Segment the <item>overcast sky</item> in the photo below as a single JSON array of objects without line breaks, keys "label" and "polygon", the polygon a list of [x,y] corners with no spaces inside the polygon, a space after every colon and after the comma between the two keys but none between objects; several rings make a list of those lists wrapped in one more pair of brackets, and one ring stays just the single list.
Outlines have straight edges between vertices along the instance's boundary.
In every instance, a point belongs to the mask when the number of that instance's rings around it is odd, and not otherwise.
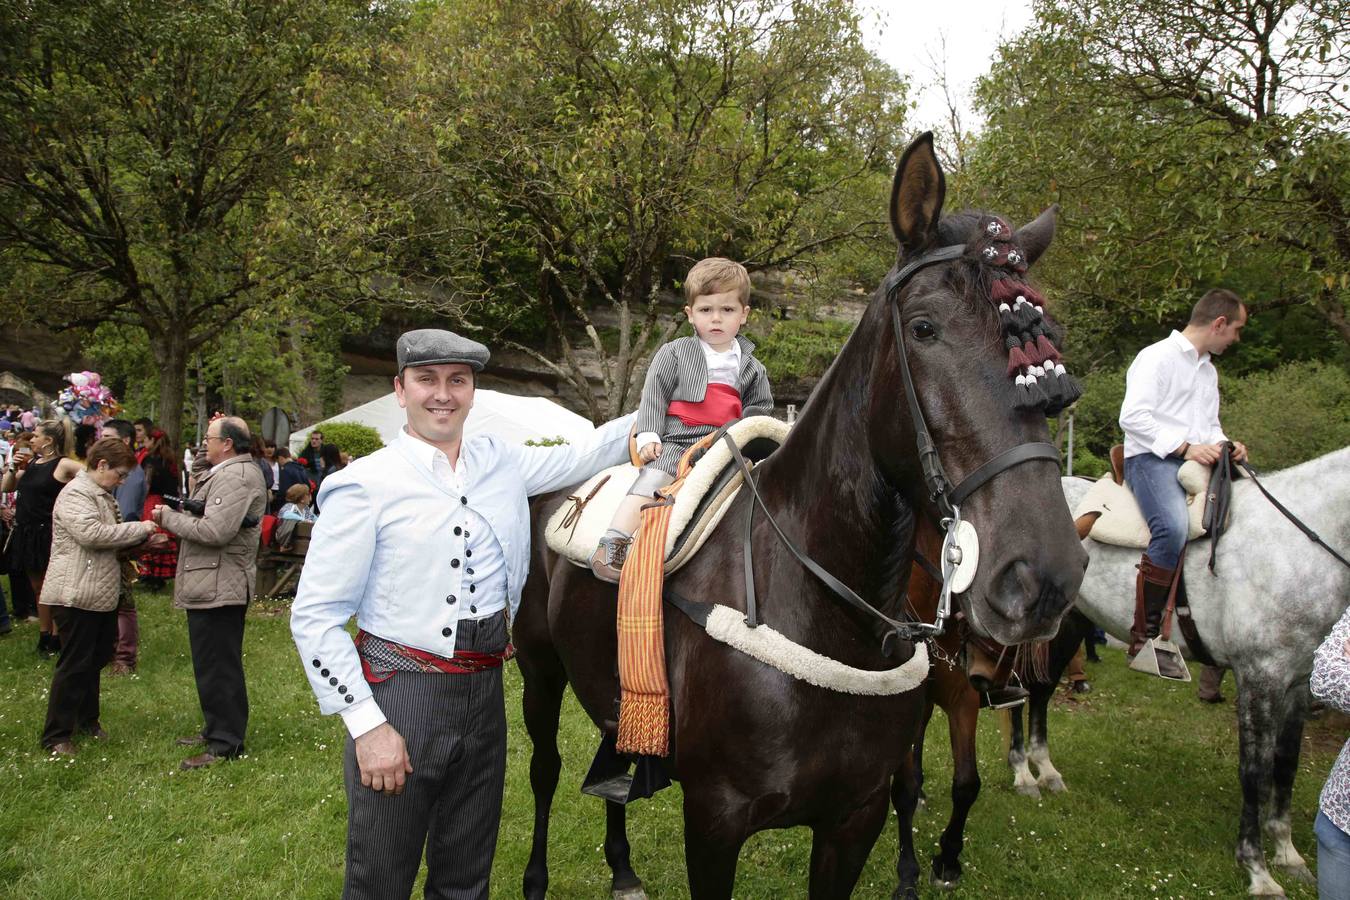
[{"label": "overcast sky", "polygon": [[917,103],[914,125],[926,128],[946,120],[946,104],[941,92],[932,87],[936,72],[943,63],[943,42],[945,38],[945,62],[948,80],[964,112],[963,127],[977,126],[968,97],[976,79],[987,72],[995,49],[1003,36],[1010,36],[1024,29],[1032,20],[1031,0],[966,0],[960,3],[933,3],[898,0],[859,0],[859,7],[864,11],[863,26],[870,48],[910,80]]}]

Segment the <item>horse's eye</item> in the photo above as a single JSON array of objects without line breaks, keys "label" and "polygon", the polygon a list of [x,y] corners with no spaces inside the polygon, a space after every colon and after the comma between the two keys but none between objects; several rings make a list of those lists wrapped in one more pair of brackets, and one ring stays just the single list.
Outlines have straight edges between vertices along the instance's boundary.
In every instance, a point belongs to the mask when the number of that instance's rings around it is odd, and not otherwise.
[{"label": "horse's eye", "polygon": [[911,333],[916,339],[923,340],[931,339],[935,336],[936,331],[932,323],[925,319],[918,319],[911,323]]}]

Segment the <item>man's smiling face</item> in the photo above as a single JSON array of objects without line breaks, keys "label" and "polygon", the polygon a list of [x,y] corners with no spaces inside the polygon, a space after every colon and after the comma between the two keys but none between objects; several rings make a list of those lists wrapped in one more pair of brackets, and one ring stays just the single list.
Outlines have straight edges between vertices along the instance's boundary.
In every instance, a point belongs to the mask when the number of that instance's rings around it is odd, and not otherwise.
[{"label": "man's smiling face", "polygon": [[466,418],[472,407],[475,387],[473,373],[468,365],[456,363],[409,367],[395,381],[395,392],[401,407],[406,410],[409,430],[415,435],[432,444],[450,443],[460,438]]}]

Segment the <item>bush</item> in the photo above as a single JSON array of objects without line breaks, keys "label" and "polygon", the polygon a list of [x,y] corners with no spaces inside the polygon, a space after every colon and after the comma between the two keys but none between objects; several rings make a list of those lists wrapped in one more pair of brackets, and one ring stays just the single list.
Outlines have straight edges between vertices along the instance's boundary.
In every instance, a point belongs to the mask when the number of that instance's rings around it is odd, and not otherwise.
[{"label": "bush", "polygon": [[[1100,474],[1108,468],[1102,461],[1107,460],[1110,447],[1124,440],[1118,421],[1125,390],[1125,368],[1095,371],[1082,378],[1083,396],[1074,407],[1075,474]],[[1097,461],[1094,465],[1087,457],[1095,457]],[[1097,466],[1102,466],[1098,471],[1092,470]]]},{"label": "bush", "polygon": [[357,423],[343,422],[325,423],[320,429],[323,433],[325,443],[336,445],[342,451],[346,453],[353,459],[368,455],[383,447],[383,442],[378,433],[373,427]]},{"label": "bush", "polygon": [[1289,364],[1270,372],[1255,373],[1242,378],[1221,379],[1221,419],[1226,435],[1248,445],[1253,466],[1259,471],[1282,469],[1322,455],[1350,444],[1350,373],[1340,366],[1317,362],[1300,362]]},{"label": "bush", "polygon": [[800,320],[785,320],[774,323],[771,331],[762,338],[757,338],[755,355],[765,366],[771,383],[780,379],[822,375],[838,354],[854,327],[852,323],[833,320],[818,321]]},{"label": "bush", "polygon": [[[1240,378],[1225,378],[1220,364],[1220,420],[1227,436],[1247,444],[1257,471],[1286,468],[1350,444],[1350,373],[1338,365],[1316,362],[1294,362],[1271,371],[1259,372]],[[1124,440],[1117,421],[1125,393],[1125,368],[1099,371],[1083,378],[1084,395],[1074,408],[1075,446],[1074,474],[1093,474],[1096,466],[1105,472],[1109,447]]]}]

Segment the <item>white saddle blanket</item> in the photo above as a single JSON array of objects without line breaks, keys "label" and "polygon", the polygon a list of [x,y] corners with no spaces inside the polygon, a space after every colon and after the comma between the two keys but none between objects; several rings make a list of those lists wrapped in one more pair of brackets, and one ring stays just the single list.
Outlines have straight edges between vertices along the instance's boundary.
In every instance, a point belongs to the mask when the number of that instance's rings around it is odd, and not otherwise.
[{"label": "white saddle blanket", "polygon": [[[1150,542],[1151,534],[1145,518],[1131,490],[1125,484],[1116,484],[1110,472],[1100,478],[1082,499],[1073,514],[1075,519],[1090,513],[1100,513],[1088,536],[1100,542],[1129,548],[1146,549]],[[1187,461],[1179,468],[1177,476],[1187,495],[1189,528],[1187,541],[1204,536],[1203,518],[1211,468],[1194,461]]]},{"label": "white saddle blanket", "polygon": [[[670,573],[681,567],[694,555],[721,520],[741,486],[743,477],[739,472],[722,488],[696,522],[694,516],[705,496],[718,480],[723,467],[733,462],[731,451],[720,439],[709,449],[691,471],[676,496],[667,537],[665,572]],[[629,463],[603,470],[573,492],[573,497],[586,498],[600,485],[594,496],[590,498],[575,526],[563,524],[576,507],[576,500],[568,500],[553,514],[546,526],[545,533],[549,548],[578,566],[589,568],[590,559],[637,475],[638,469]],[[780,445],[788,433],[788,424],[769,416],[756,416],[739,421],[727,431],[741,449],[752,440],[765,438]],[[692,527],[691,533],[681,542],[680,535]]]}]

